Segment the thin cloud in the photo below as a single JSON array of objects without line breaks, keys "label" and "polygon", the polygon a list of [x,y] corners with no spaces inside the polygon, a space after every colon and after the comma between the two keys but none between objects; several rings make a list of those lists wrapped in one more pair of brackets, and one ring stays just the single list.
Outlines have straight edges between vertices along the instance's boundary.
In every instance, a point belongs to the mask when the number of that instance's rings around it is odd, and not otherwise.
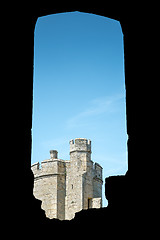
[{"label": "thin cloud", "polygon": [[117,111],[116,104],[118,101],[123,99],[125,97],[121,95],[116,95],[114,96],[108,97],[96,98],[90,101],[88,105],[89,105],[88,108],[74,116],[67,120],[67,127],[70,128],[76,127],[79,126],[84,126],[89,124],[89,122],[85,121],[90,117],[92,117],[106,113],[111,113]]}]

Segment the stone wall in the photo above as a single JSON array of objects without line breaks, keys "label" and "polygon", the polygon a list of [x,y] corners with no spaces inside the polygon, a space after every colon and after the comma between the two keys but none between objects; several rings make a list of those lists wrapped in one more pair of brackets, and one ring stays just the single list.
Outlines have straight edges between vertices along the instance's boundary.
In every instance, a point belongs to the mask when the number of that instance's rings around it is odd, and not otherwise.
[{"label": "stone wall", "polygon": [[70,141],[70,161],[66,161],[59,159],[57,159],[58,153],[56,150],[50,150],[50,159],[41,162],[41,168],[39,163],[33,164],[31,168],[34,174],[34,196],[42,201],[42,209],[44,209],[47,217],[50,218],[57,218],[61,220],[69,220],[75,217],[75,213],[83,209],[94,208],[98,208],[102,207],[102,167],[97,163],[94,164],[91,158],[91,141],[86,139],[79,138]]},{"label": "stone wall", "polygon": [[34,174],[34,188],[33,192],[35,197],[38,199],[42,201],[42,209],[45,210],[46,216],[49,218],[58,218],[62,221],[65,217],[65,164],[63,160],[54,159],[49,159],[41,162],[41,169],[39,163],[33,164],[31,168]]}]

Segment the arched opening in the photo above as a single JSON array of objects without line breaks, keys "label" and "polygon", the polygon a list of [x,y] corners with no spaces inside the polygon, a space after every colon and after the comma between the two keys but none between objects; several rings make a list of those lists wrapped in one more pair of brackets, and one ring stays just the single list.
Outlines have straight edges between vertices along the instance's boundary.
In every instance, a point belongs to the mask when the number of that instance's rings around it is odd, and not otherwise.
[{"label": "arched opening", "polygon": [[[82,137],[90,138],[94,144],[93,149],[95,161],[100,162],[104,169],[103,176],[104,178],[111,175],[124,174],[127,169],[127,155],[126,157],[127,139],[125,117],[125,90],[123,48],[123,34],[119,22],[114,20],[108,19],[109,23],[101,16],[95,16],[84,13],[74,12],[67,19],[68,13],[63,13],[63,20],[57,21],[59,14],[45,16],[41,22],[43,30],[39,39],[38,36],[38,30],[35,31],[36,36],[35,40],[34,85],[34,96],[33,107],[34,111],[32,128],[33,138],[33,152],[37,160],[33,159],[33,162],[44,160],[51,147],[55,147],[61,154],[62,158],[68,160],[67,151],[69,153],[67,143],[71,138]],[[46,27],[47,16],[50,18],[55,17],[54,26]],[[92,24],[90,18],[97,17],[96,21]],[[107,23],[109,30],[108,36],[105,31]],[[119,41],[117,40],[116,27],[119,32]],[[82,14],[85,19],[82,25],[81,19]],[[121,162],[116,158],[121,155]],[[55,48],[49,49],[50,44]],[[72,18],[75,13],[77,18]],[[104,195],[102,200],[106,201]],[[41,49],[39,54],[37,49]],[[106,168],[103,166],[107,162]],[[117,168],[113,168],[113,163]],[[106,58],[107,54],[111,57]],[[40,152],[38,149],[45,150]],[[37,21],[36,27],[39,26]],[[58,38],[54,37],[59,34]],[[75,23],[72,19],[76,19]],[[50,34],[50,38],[46,36]],[[40,129],[42,130],[41,136]],[[119,168],[123,165],[122,169]],[[120,79],[120,85],[118,84]]]}]

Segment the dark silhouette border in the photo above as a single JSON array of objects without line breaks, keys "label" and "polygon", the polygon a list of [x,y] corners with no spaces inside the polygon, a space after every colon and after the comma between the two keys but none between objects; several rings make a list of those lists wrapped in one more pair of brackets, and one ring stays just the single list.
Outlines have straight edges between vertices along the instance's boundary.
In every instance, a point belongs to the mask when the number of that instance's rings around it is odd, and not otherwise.
[{"label": "dark silhouette border", "polygon": [[[132,17],[135,16],[134,8],[120,4],[116,5],[116,3],[110,4],[107,2],[104,4],[92,4],[88,7],[81,4],[75,7],[68,4],[64,7],[64,4],[54,4],[40,3],[36,6],[27,5],[16,11],[16,17],[13,22],[14,30],[16,37],[14,48],[14,56],[18,59],[15,66],[18,71],[17,77],[14,83],[14,102],[18,110],[14,109],[14,113],[17,117],[17,121],[14,126],[14,136],[18,135],[18,148],[19,150],[16,158],[16,166],[17,174],[14,174],[15,178],[15,182],[14,186],[19,186],[15,192],[16,199],[12,203],[13,209],[15,210],[12,216],[16,217],[18,226],[28,234],[47,237],[51,234],[54,238],[58,234],[68,237],[77,234],[76,237],[84,236],[88,234],[93,237],[111,233],[115,237],[122,237],[128,232],[130,225],[130,218],[135,218],[136,212],[133,208],[133,198],[129,198],[129,189],[132,189],[132,196],[134,196],[135,190],[129,179],[135,180],[134,183],[136,186],[135,173],[135,167],[140,157],[138,154],[139,148],[137,137],[137,110],[140,97],[138,89],[140,78],[140,59],[137,57],[139,52],[138,39],[140,31],[139,23],[140,19],[138,10],[136,13],[136,19]],[[79,213],[77,213],[75,218],[70,221],[61,221],[56,219],[50,220],[46,218],[44,212],[41,208],[41,202],[33,197],[33,175],[30,168],[31,160],[31,140],[32,118],[32,102],[33,80],[34,37],[34,28],[38,17],[61,12],[70,12],[76,11],[92,13],[108,17],[120,21],[124,37],[125,76],[126,92],[127,129],[128,139],[128,161],[129,171],[123,176],[117,176],[106,178],[105,183],[105,193],[108,200],[108,207],[100,209],[95,209],[83,210]],[[137,203],[134,200],[134,205]]]}]

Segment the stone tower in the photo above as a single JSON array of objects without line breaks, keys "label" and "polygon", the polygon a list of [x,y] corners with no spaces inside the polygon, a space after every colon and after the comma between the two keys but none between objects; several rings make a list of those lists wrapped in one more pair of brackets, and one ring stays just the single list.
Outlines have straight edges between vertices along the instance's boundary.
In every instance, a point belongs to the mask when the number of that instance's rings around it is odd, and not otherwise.
[{"label": "stone tower", "polygon": [[47,217],[52,218],[57,218],[61,220],[70,219],[74,218],[76,212],[78,212],[83,209],[94,208],[98,208],[102,207],[102,167],[98,163],[94,163],[91,159],[91,141],[84,138],[78,138],[70,141],[70,160],[68,161],[56,158],[58,154],[56,150],[50,150],[50,159],[41,162],[41,169],[38,162],[32,165],[32,170],[34,174],[34,196],[42,201],[42,207],[45,211]]},{"label": "stone tower", "polygon": [[57,158],[57,154],[58,154],[56,150],[51,150],[50,153],[50,159],[45,160],[41,162],[41,169],[39,162],[32,165],[31,169],[32,169],[34,176],[34,188],[33,190],[34,196],[38,199],[42,201],[42,205],[41,206],[45,211],[46,216],[50,218],[57,218],[61,220],[65,219],[65,188],[66,170],[65,161],[62,160]]}]

